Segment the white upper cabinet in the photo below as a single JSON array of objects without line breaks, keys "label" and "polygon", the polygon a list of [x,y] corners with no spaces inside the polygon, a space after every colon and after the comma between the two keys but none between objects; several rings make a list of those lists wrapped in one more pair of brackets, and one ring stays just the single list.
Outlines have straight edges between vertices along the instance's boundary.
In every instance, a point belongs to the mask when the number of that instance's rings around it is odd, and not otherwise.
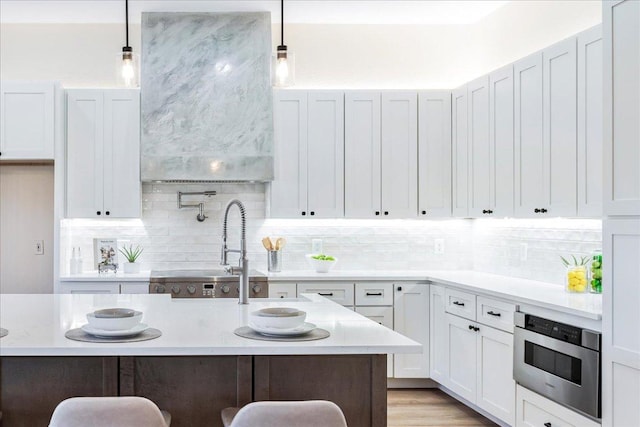
[{"label": "white upper cabinet", "polygon": [[139,217],[141,213],[141,189],[139,164],[140,136],[140,105],[139,90],[74,89],[67,91],[67,156],[66,189],[66,216],[73,218],[132,218]]},{"label": "white upper cabinet", "polygon": [[344,216],[344,100],[342,92],[332,91],[307,91],[281,90],[275,92],[275,178],[271,185],[271,202],[270,213],[271,217],[293,218],[298,217],[334,218]]},{"label": "white upper cabinet", "polygon": [[307,204],[308,214],[313,217],[324,218],[344,217],[344,92],[328,91],[311,91],[308,96],[307,177]]},{"label": "white upper cabinet", "polygon": [[578,145],[577,161],[578,181],[578,216],[585,217],[602,217],[603,184],[603,61],[602,29],[600,25],[578,35],[577,41],[578,79],[578,125],[577,129]]},{"label": "white upper cabinet", "polygon": [[381,102],[381,119],[382,187],[382,213],[385,218],[415,218],[417,214],[418,182],[417,135],[417,93],[413,91],[395,91],[393,92],[383,92]]},{"label": "white upper cabinet", "polygon": [[514,63],[514,83],[515,93],[514,97],[515,155],[515,215],[523,217],[533,217],[534,213],[539,214],[544,202],[543,185],[544,181],[543,116],[543,88],[542,53],[537,53]]},{"label": "white upper cabinet", "polygon": [[626,215],[640,215],[640,139],[640,103],[639,99],[640,85],[640,2],[633,0],[603,2],[603,18],[605,38],[604,51],[604,80],[606,84],[604,91],[604,148],[604,213],[609,216]]},{"label": "white upper cabinet", "polygon": [[499,217],[514,216],[514,181],[515,177],[514,170],[514,99],[513,66],[509,65],[491,73],[489,77],[489,91],[490,103],[489,107],[490,155],[490,171],[489,175],[490,183],[490,215]]},{"label": "white upper cabinet", "polygon": [[546,208],[548,212],[543,213],[549,216],[576,216],[577,202],[577,80],[576,38],[571,38],[543,50],[543,88],[544,134],[543,138],[544,154],[544,187],[543,191],[544,203],[539,208]]},{"label": "white upper cabinet", "polygon": [[467,84],[468,120],[467,134],[469,167],[468,172],[468,208],[470,217],[480,217],[492,214],[491,191],[491,156],[489,124],[489,76],[484,76]]},{"label": "white upper cabinet", "polygon": [[307,91],[280,90],[274,92],[274,132],[275,142],[274,155],[275,175],[274,180],[270,185],[270,217],[287,218],[299,217],[307,212],[307,175],[306,170],[307,148]]},{"label": "white upper cabinet", "polygon": [[349,218],[374,218],[381,216],[381,93],[377,92],[352,91],[345,93],[345,216]]},{"label": "white upper cabinet", "polygon": [[467,130],[467,85],[452,91],[452,199],[452,212],[454,217],[467,217],[469,213],[468,206],[468,153]]},{"label": "white upper cabinet", "polygon": [[55,124],[56,84],[52,82],[24,82],[2,81],[0,85],[0,160],[27,160],[31,159],[46,160],[54,159]]},{"label": "white upper cabinet", "polygon": [[423,91],[418,93],[418,187],[419,191],[418,200],[419,217],[446,217],[451,216],[451,91]]}]

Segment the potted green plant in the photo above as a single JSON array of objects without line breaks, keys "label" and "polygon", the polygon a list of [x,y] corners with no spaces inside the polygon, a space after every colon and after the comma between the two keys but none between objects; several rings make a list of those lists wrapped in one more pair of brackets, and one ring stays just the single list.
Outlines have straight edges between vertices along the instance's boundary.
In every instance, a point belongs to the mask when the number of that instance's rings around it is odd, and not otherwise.
[{"label": "potted green plant", "polygon": [[124,273],[132,274],[140,272],[140,264],[136,262],[139,257],[142,254],[143,250],[138,244],[134,249],[133,245],[129,245],[129,247],[124,246],[118,250],[125,256],[125,257],[128,262],[124,264]]}]

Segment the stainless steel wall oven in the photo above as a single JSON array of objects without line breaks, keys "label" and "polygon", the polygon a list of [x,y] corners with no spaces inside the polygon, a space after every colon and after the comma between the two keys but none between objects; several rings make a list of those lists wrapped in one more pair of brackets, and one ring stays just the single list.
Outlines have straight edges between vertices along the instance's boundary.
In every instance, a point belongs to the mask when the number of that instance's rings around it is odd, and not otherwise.
[{"label": "stainless steel wall oven", "polygon": [[600,352],[601,333],[520,312],[515,312],[514,349],[514,379],[520,385],[595,419],[599,419],[601,415],[601,356]]}]

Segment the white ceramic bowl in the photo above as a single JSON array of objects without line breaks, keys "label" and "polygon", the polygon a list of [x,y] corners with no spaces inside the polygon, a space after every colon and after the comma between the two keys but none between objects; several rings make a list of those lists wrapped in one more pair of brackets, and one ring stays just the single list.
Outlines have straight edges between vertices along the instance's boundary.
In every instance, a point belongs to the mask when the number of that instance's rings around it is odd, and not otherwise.
[{"label": "white ceramic bowl", "polygon": [[92,328],[111,331],[116,330],[127,330],[131,329],[140,323],[144,314],[139,311],[135,311],[133,316],[121,317],[96,317],[96,313],[88,313],[86,316],[89,324]]},{"label": "white ceramic bowl", "polygon": [[333,261],[322,260],[318,260],[313,258],[311,258],[317,254],[306,254],[306,258],[311,267],[318,273],[326,273],[330,271],[337,262],[338,258],[334,257]]},{"label": "white ceramic bowl", "polygon": [[306,318],[306,312],[294,308],[282,307],[271,307],[259,310],[250,313],[250,325],[252,324],[258,327],[263,328],[292,329],[303,324]]}]

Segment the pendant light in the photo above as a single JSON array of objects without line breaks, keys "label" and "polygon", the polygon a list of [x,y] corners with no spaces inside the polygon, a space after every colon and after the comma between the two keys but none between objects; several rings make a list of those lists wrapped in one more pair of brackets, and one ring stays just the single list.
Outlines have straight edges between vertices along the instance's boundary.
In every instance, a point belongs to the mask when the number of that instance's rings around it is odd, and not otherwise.
[{"label": "pendant light", "polygon": [[129,25],[128,0],[125,0],[125,17],[126,39],[126,45],[122,48],[122,52],[118,54],[116,67],[117,79],[120,85],[127,87],[138,87],[138,75],[139,71],[138,62],[138,55],[134,53],[132,48],[129,45]]},{"label": "pendant light", "polygon": [[284,0],[281,0],[281,42],[272,58],[272,84],[279,87],[292,86],[295,80],[295,66],[294,55],[291,51],[287,51],[287,47],[284,43]]}]

